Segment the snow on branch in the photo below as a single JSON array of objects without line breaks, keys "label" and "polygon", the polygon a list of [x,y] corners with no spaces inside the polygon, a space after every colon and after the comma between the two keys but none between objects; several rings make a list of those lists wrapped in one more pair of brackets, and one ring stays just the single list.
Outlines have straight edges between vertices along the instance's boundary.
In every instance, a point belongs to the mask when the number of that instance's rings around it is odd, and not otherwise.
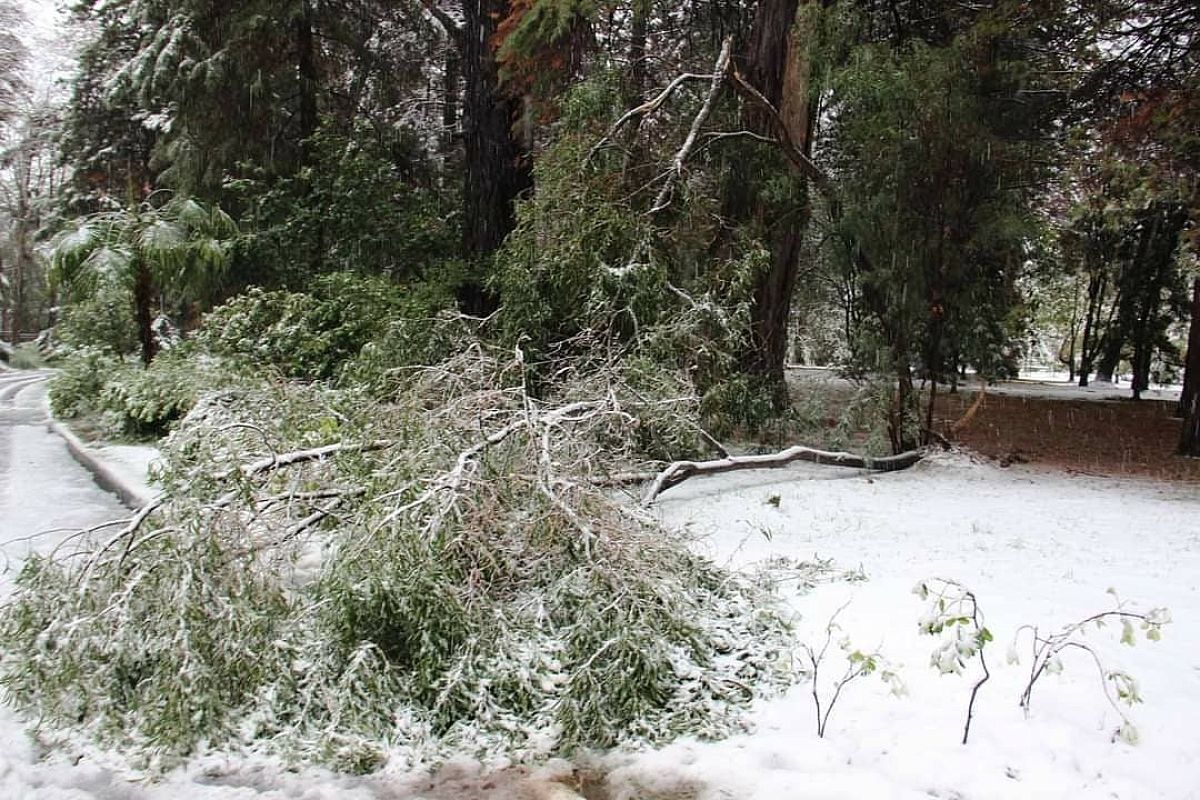
[{"label": "snow on branch", "polygon": [[[683,734],[718,736],[740,729],[750,702],[793,682],[792,634],[768,589],[690,553],[683,537],[602,485],[604,477],[647,463],[638,438],[653,437],[696,447],[695,421],[675,419],[695,407],[694,397],[679,397],[682,376],[645,376],[604,360],[562,367],[552,388],[531,395],[525,360],[477,343],[435,366],[419,368],[386,398],[313,385],[239,386],[203,398],[163,445],[166,500],[141,512],[111,540],[86,541],[79,553],[31,560],[0,616],[6,687],[16,705],[49,729],[100,736],[137,757],[193,752],[198,742],[356,768],[396,756],[416,767],[462,748],[497,756],[670,739]],[[313,448],[314,438],[338,435],[346,442]],[[153,769],[175,766],[167,755]]]},{"label": "snow on branch", "polygon": [[686,461],[677,461],[668,466],[657,475],[643,496],[642,505],[647,507],[663,492],[695,475],[710,475],[743,470],[777,468],[799,461],[879,471],[895,471],[905,469],[919,462],[924,456],[924,452],[915,450],[888,457],[874,458],[843,452],[824,451],[801,446],[795,446],[773,454],[735,456],[702,462]]},{"label": "snow on branch", "polygon": [[443,28],[454,41],[457,46],[462,47],[462,40],[465,35],[465,28],[463,23],[455,18],[451,13],[441,7],[436,0],[421,0],[421,4],[426,10]]},{"label": "snow on branch", "polygon": [[713,72],[708,93],[701,108],[693,120],[687,136],[684,142],[673,158],[671,170],[667,173],[667,178],[648,213],[652,215],[668,208],[675,183],[682,175],[685,163],[694,147],[704,125],[710,116],[720,94],[726,73],[731,62],[732,37],[727,37],[718,56]]},{"label": "snow on branch", "polygon": [[[605,135],[593,146],[584,160],[583,166],[587,166],[624,126],[633,120],[647,116],[658,111],[677,89],[685,83],[691,81],[710,81],[710,88],[708,97],[698,119],[701,126],[709,115],[729,64],[732,40],[727,38],[718,57],[716,67],[712,73],[684,73],[675,77],[659,94],[625,113],[613,124]],[[693,123],[693,133],[688,137],[694,141],[699,126]]]}]

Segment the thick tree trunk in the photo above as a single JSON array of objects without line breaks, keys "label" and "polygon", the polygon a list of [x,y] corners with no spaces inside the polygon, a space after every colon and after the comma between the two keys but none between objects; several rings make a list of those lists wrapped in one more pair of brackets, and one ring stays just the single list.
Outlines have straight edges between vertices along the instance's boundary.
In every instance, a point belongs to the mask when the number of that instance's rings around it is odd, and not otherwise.
[{"label": "thick tree trunk", "polygon": [[[725,202],[730,217],[760,221],[765,225],[771,248],[771,264],[756,277],[752,297],[749,349],[742,361],[744,372],[763,380],[777,408],[786,406],[787,394],[784,378],[791,301],[797,279],[800,249],[808,219],[807,186],[799,172],[793,172],[793,179],[802,183],[790,208],[771,207],[762,184],[776,176],[753,174],[755,163],[741,160],[733,165],[730,191]],[[810,155],[813,118],[809,100],[811,32],[802,21],[803,8],[810,0],[760,0],[741,69],[748,82],[778,111],[779,119],[793,145],[806,156]],[[750,105],[744,111],[744,125],[749,131],[775,137],[777,122],[763,109]]]},{"label": "thick tree trunk", "polygon": [[650,9],[650,0],[634,0],[632,11],[631,34],[628,54],[629,60],[629,95],[628,99],[631,103],[640,101],[648,83],[648,72],[646,60],[646,49],[648,30],[648,20]]},{"label": "thick tree trunk", "polygon": [[1102,382],[1112,382],[1119,366],[1124,337],[1110,325],[1100,342],[1100,360],[1096,367],[1096,380]]},{"label": "thick tree trunk", "polygon": [[917,396],[913,382],[912,369],[906,353],[907,346],[902,338],[892,347],[897,384],[888,415],[888,433],[893,452],[898,454],[914,449],[917,445],[917,439],[912,428],[919,424],[915,400]]},{"label": "thick tree trunk", "polygon": [[514,226],[514,203],[518,196],[533,185],[528,150],[514,133],[514,127],[521,119],[524,110],[520,98],[508,96],[501,89],[493,42],[496,26],[510,11],[509,0],[479,0],[463,3],[462,67],[464,82],[463,113],[465,169],[463,231],[464,253],[471,259],[485,258],[497,250]]},{"label": "thick tree trunk", "polygon": [[1200,457],[1200,393],[1194,393],[1183,424],[1179,449],[1179,454],[1192,457]]}]

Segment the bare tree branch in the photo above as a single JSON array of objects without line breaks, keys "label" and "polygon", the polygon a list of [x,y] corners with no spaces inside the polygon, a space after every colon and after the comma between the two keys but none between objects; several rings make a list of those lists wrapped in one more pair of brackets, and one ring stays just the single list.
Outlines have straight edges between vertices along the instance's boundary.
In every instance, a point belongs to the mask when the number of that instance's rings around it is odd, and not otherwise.
[{"label": "bare tree branch", "polygon": [[839,204],[832,179],[813,162],[791,138],[786,125],[775,106],[735,68],[729,68],[726,73],[730,83],[738,94],[764,111],[770,120],[776,135],[775,143],[798,171],[810,180],[821,195],[832,205]]},{"label": "bare tree branch", "polygon": [[712,74],[684,73],[676,77],[655,97],[628,111],[624,114],[612,125],[608,131],[591,149],[585,158],[582,166],[587,166],[604,146],[611,142],[612,138],[627,124],[633,119],[646,116],[658,110],[680,86],[689,81],[706,80],[711,82],[720,77],[720,73]]},{"label": "bare tree branch", "polygon": [[276,455],[243,465],[239,468],[221,473],[214,477],[218,480],[227,480],[239,472],[247,478],[259,473],[310,461],[319,460],[327,456],[346,451],[366,452],[388,448],[395,443],[391,440],[376,440],[364,443],[339,443]]}]

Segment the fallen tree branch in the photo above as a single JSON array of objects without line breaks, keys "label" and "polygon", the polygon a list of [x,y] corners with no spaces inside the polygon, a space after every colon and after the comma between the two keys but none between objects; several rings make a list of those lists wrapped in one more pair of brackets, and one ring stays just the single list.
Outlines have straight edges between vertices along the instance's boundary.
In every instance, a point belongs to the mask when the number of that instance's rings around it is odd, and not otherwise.
[{"label": "fallen tree branch", "polygon": [[81,573],[80,582],[82,592],[86,588],[92,571],[99,562],[118,542],[128,537],[129,541],[121,558],[124,559],[132,546],[134,535],[145,521],[163,504],[164,498],[160,497],[151,501],[138,510],[125,527],[115,534],[89,558]]},{"label": "fallen tree branch", "polygon": [[732,37],[726,37],[715,64],[708,93],[701,108],[693,120],[687,136],[672,160],[672,167],[648,214],[653,215],[666,209],[669,205],[675,183],[682,175],[685,163],[696,143],[702,128],[710,116],[720,94],[731,59]]},{"label": "fallen tree branch", "polygon": [[294,451],[248,463],[235,469],[220,473],[214,476],[217,480],[227,480],[239,472],[245,477],[250,477],[265,471],[321,459],[329,455],[344,451],[368,452],[388,448],[395,443],[391,440],[376,440],[359,444],[338,443],[310,449]]},{"label": "fallen tree branch", "polygon": [[642,505],[647,507],[661,493],[695,475],[710,475],[743,470],[777,468],[799,461],[879,471],[895,471],[907,468],[920,461],[925,456],[922,451],[916,450],[881,458],[873,458],[845,452],[822,451],[801,446],[795,446],[773,454],[737,456],[702,462],[686,461],[674,462],[659,473],[643,496]]}]

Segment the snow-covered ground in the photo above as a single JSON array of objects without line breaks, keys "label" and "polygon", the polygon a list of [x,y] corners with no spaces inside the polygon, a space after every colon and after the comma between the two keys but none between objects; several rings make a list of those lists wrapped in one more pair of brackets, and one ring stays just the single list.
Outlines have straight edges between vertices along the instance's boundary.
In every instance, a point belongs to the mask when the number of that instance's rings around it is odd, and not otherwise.
[{"label": "snow-covered ground", "polygon": [[[825,739],[816,737],[811,685],[805,684],[755,710],[753,732],[714,744],[682,741],[657,751],[606,756],[613,797],[676,800],[842,798],[1200,798],[1200,515],[1200,490],[1193,486],[1061,475],[1017,467],[1002,469],[961,456],[936,456],[906,472],[878,475],[799,464],[783,470],[693,479],[661,496],[657,509],[666,522],[692,530],[698,549],[736,568],[752,568],[774,557],[828,560],[867,579],[839,580],[800,592],[783,569],[774,571],[798,614],[802,638],[818,644],[827,622],[840,607],[839,630],[818,684],[824,699],[843,667],[836,639],[848,637],[856,649],[881,651],[908,689],[898,698],[874,675],[848,684],[832,712]],[[387,774],[352,779],[317,770],[292,771],[258,763],[210,758],[153,783],[134,782],[88,758],[77,761],[33,745],[18,718],[0,706],[0,798],[180,800],[431,798],[516,798],[525,789],[506,772],[492,779],[466,763],[431,784],[422,776]],[[23,541],[31,532],[67,528],[121,516],[122,510],[71,463],[62,445],[43,430],[36,409],[21,407],[0,412],[0,470],[0,534],[11,568],[0,577],[0,595],[10,590],[13,568],[31,547],[48,548],[56,535]],[[1109,669],[1124,669],[1138,680],[1145,702],[1127,712],[1141,734],[1138,746],[1112,740],[1121,718],[1105,701],[1100,675],[1084,652],[1066,653],[1063,672],[1038,682],[1028,719],[1017,706],[1030,658],[1025,645],[1021,665],[1006,664],[1007,647],[1019,625],[1037,624],[1046,632],[1112,606],[1111,586],[1138,611],[1164,605],[1174,615],[1160,642],[1120,646],[1118,625],[1087,634]],[[966,676],[941,676],[928,665],[937,640],[918,634],[917,621],[928,605],[910,592],[919,579],[954,578],[973,590],[995,640],[985,651],[993,677],[979,692],[969,745],[959,745],[969,690],[978,673],[971,663]]]},{"label": "snow-covered ground", "polygon": [[[613,758],[613,783],[633,798],[652,791],[693,790],[698,798],[1174,798],[1200,798],[1200,563],[1200,490],[1152,482],[1071,477],[1019,469],[1002,469],[961,456],[936,457],[907,472],[870,476],[799,465],[775,475],[745,473],[686,483],[661,498],[661,513],[667,522],[690,527],[714,559],[744,568],[781,555],[799,559],[832,558],[842,568],[866,573],[866,581],[840,581],[792,595],[805,639],[819,645],[828,620],[840,608],[838,635],[864,651],[879,650],[906,683],[907,695],[894,697],[885,682],[869,676],[847,685],[832,714],[825,739],[817,739],[811,685],[802,685],[757,710],[756,732],[718,743],[681,742],[654,753]],[[1021,664],[1006,664],[1006,652],[1019,626],[1036,623],[1044,633],[1112,607],[1111,586],[1135,609],[1167,606],[1174,618],[1160,642],[1121,646],[1119,625],[1087,633],[1108,669],[1124,669],[1137,679],[1145,702],[1128,711],[1142,740],[1136,747],[1112,739],[1122,719],[1106,702],[1097,667],[1082,650],[1065,654],[1063,673],[1044,677],[1036,686],[1028,719],[1017,705],[1030,665],[1028,637],[1018,649]],[[960,744],[970,688],[981,674],[973,663],[964,676],[942,676],[929,664],[937,639],[919,634],[917,622],[929,605],[911,592],[920,580],[937,577],[959,580],[974,592],[995,641],[984,650],[993,678],[980,689],[969,745]],[[825,701],[846,665],[835,643],[818,684]]]}]

